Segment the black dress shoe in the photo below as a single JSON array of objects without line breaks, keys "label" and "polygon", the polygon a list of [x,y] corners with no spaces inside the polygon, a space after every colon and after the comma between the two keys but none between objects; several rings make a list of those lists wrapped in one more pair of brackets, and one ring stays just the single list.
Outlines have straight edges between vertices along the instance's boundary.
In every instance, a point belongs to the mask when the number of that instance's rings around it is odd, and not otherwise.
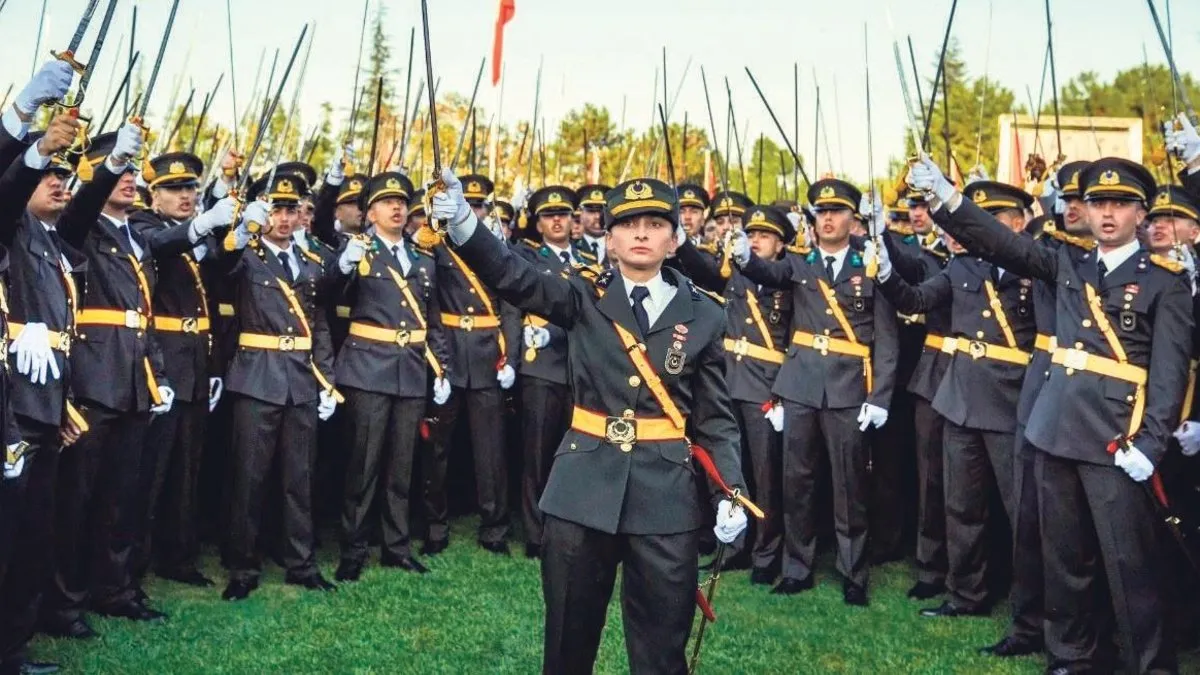
[{"label": "black dress shoe", "polygon": [[750,577],[750,583],[753,585],[770,585],[776,577],[776,573],[772,570],[768,568],[754,568]]},{"label": "black dress shoe", "polygon": [[335,580],[339,582],[354,582],[360,579],[364,564],[362,561],[348,560],[342,560],[339,565],[335,573]]},{"label": "black dress shoe", "polygon": [[849,582],[845,582],[843,586],[843,599],[845,604],[854,606],[865,607],[869,605],[867,593],[865,588]]},{"label": "black dress shoe", "polygon": [[814,581],[811,574],[803,580],[787,577],[783,578],[772,590],[772,594],[787,595],[794,595],[814,588]]},{"label": "black dress shoe", "polygon": [[299,586],[309,590],[313,590],[325,592],[333,591],[337,591],[337,586],[329,582],[319,573],[315,573],[299,578],[289,577],[285,577],[285,583],[289,585]]},{"label": "black dress shoe", "polygon": [[169,580],[195,587],[205,588],[215,586],[214,582],[195,568],[190,569],[164,570],[156,571],[156,575],[160,578]]},{"label": "black dress shoe", "polygon": [[541,546],[533,543],[525,543],[525,557],[529,559],[535,559],[540,558],[541,552]]},{"label": "black dress shoe", "polygon": [[50,621],[40,626],[40,632],[52,637],[84,640],[96,638],[100,635],[81,617],[68,622]]},{"label": "black dress shoe", "polygon": [[950,618],[968,616],[986,616],[990,614],[989,610],[983,607],[971,609],[958,607],[947,601],[940,606],[933,608],[927,608],[920,610],[920,615],[924,617],[943,617]]},{"label": "black dress shoe", "polygon": [[907,593],[907,597],[911,599],[922,600],[927,600],[938,596],[944,593],[944,586],[925,582],[917,582]]},{"label": "black dress shoe", "polygon": [[139,602],[131,601],[97,608],[96,612],[104,616],[124,618],[135,621],[143,622],[162,621],[168,617],[165,613],[152,609]]},{"label": "black dress shoe", "polygon": [[229,601],[235,601],[242,600],[248,597],[258,586],[257,580],[253,581],[239,580],[231,580],[222,594],[222,599]]},{"label": "black dress shoe", "polygon": [[444,551],[448,548],[448,539],[438,539],[436,540],[427,540],[424,544],[421,550],[421,554],[425,556],[432,556],[437,555]]},{"label": "black dress shoe", "polygon": [[381,559],[381,566],[389,568],[396,568],[419,574],[425,574],[429,572],[428,568],[411,556],[394,557],[386,556]]},{"label": "black dress shoe", "polygon": [[26,661],[20,666],[19,671],[20,675],[52,675],[60,671],[60,666],[55,663]]},{"label": "black dress shoe", "polygon": [[511,552],[506,541],[500,541],[498,542],[479,542],[479,545],[484,549],[494,554],[502,556],[511,556]]},{"label": "black dress shoe", "polygon": [[1033,639],[1023,639],[1011,637],[1006,637],[995,644],[980,649],[979,653],[1001,657],[1009,657],[1024,656],[1042,652],[1044,648],[1043,640]]}]

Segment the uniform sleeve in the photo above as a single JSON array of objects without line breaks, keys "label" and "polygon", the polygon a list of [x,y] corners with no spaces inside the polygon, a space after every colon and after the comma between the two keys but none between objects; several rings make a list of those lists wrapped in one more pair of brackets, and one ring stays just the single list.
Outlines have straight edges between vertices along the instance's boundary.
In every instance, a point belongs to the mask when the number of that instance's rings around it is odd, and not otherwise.
[{"label": "uniform sleeve", "polygon": [[87,235],[97,224],[105,203],[122,175],[112,172],[104,160],[95,168],[93,180],[83,185],[75,195],[71,198],[56,224],[56,228],[65,242],[77,249],[82,249]]},{"label": "uniform sleeve", "polygon": [[778,288],[789,288],[792,278],[792,263],[788,255],[782,259],[769,261],[752,254],[749,260],[741,269],[743,275],[757,284]]},{"label": "uniform sleeve", "polygon": [[[722,478],[730,488],[746,489],[740,459],[740,432],[732,410],[732,400],[725,376],[726,360],[719,336],[725,335],[725,322],[722,318],[720,329],[714,333],[716,337],[708,344],[700,355],[693,378],[693,403],[689,418],[695,443],[709,452]],[[709,483],[714,505],[726,497],[723,492],[711,479]]]},{"label": "uniform sleeve", "polygon": [[150,228],[143,230],[142,235],[155,260],[162,260],[186,253],[192,250],[194,246],[189,237],[190,221],[184,223],[167,227]]},{"label": "uniform sleeve", "polygon": [[581,306],[582,293],[571,281],[558,275],[541,273],[530,263],[512,252],[509,247],[497,240],[487,228],[477,226],[467,240],[456,248],[459,255],[487,286],[495,291],[502,299],[523,311],[541,315],[549,321],[565,328],[572,326]]},{"label": "uniform sleeve", "polygon": [[1176,275],[1170,280],[1168,289],[1164,292],[1155,309],[1147,387],[1143,395],[1146,403],[1142,427],[1132,440],[1133,444],[1154,463],[1158,464],[1166,453],[1173,430],[1177,428],[1187,383],[1194,318],[1192,312],[1191,290],[1184,275]]},{"label": "uniform sleeve", "polygon": [[948,305],[952,298],[952,291],[948,275],[942,273],[916,286],[912,285],[898,274],[892,274],[888,279],[877,286],[883,294],[902,314],[922,314]]},{"label": "uniform sleeve", "polygon": [[680,263],[683,273],[689,277],[698,285],[717,294],[723,293],[728,281],[720,275],[720,267],[716,260],[703,255],[689,239],[676,249],[676,260]]},{"label": "uniform sleeve", "polygon": [[453,360],[450,347],[450,342],[442,323],[439,319],[441,313],[436,274],[430,274],[430,288],[429,299],[427,303],[427,341],[432,354],[441,367],[443,372],[442,377],[449,380],[451,371],[453,367]]},{"label": "uniform sleeve", "polygon": [[314,302],[313,316],[311,318],[311,329],[313,341],[313,361],[315,366],[330,383],[335,383],[334,355],[330,331],[323,304]]},{"label": "uniform sleeve", "polygon": [[992,263],[1023,277],[1038,278],[1053,284],[1057,278],[1057,254],[1038,244],[1031,238],[1018,236],[980,207],[960,196],[960,203],[952,213],[947,206],[943,206],[933,213],[934,220],[955,238],[966,249]]},{"label": "uniform sleeve", "polygon": [[509,302],[501,301],[500,312],[501,330],[504,334],[507,353],[503,355],[507,364],[515,368],[520,364],[522,342],[523,320],[522,312]]},{"label": "uniform sleeve", "polygon": [[871,351],[873,383],[872,391],[868,395],[866,402],[884,409],[890,409],[896,381],[896,375],[899,353],[899,332],[895,308],[888,300],[885,294],[877,293],[874,305],[874,340]]},{"label": "uniform sleeve", "polygon": [[910,283],[916,284],[926,280],[927,268],[919,252],[914,253],[908,246],[895,244],[895,235],[888,233],[882,237],[892,263],[895,272],[904,280]]},{"label": "uniform sleeve", "polygon": [[10,244],[13,240],[29,201],[41,180],[42,172],[26,165],[23,160],[12,163],[0,178],[0,242]]},{"label": "uniform sleeve", "polygon": [[158,337],[158,331],[152,328],[146,332],[147,346],[147,353],[155,380],[158,386],[173,388],[166,371],[165,364],[165,358]]}]

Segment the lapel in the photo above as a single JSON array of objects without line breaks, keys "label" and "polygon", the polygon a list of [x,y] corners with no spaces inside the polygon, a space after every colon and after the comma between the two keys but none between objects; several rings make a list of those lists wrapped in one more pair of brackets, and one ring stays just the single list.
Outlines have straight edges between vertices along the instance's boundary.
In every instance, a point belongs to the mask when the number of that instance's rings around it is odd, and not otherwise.
[{"label": "lapel", "polygon": [[1097,252],[1094,250],[1080,253],[1077,258],[1076,271],[1084,283],[1088,284],[1100,291],[1100,286],[1097,265]]},{"label": "lapel", "polygon": [[[262,244],[263,258],[265,263],[273,275],[286,282],[287,277],[282,264],[273,250]],[[289,257],[293,256],[297,248],[294,244],[287,251]],[[301,273],[303,273],[303,266],[301,265]]]},{"label": "lapel", "polygon": [[652,325],[649,332],[653,334],[671,328],[676,325],[689,323],[694,318],[691,290],[685,277],[673,269],[664,267],[661,272],[665,280],[676,287],[676,292],[666,308]]},{"label": "lapel", "polygon": [[[854,266],[852,262],[858,252],[851,246],[847,251],[841,268],[835,278],[833,285],[836,286],[848,280],[854,276],[863,274],[863,268]],[[824,277],[824,260],[821,261],[822,273]]]},{"label": "lapel", "polygon": [[605,293],[596,305],[598,310],[611,320],[620,325],[634,335],[640,335],[640,330],[632,311],[632,307],[624,283],[623,277],[618,273],[613,272],[612,280],[608,285]]},{"label": "lapel", "polygon": [[1117,288],[1136,282],[1139,271],[1144,271],[1146,263],[1146,250],[1141,248],[1114,270],[1111,270],[1104,281],[1104,289]]}]

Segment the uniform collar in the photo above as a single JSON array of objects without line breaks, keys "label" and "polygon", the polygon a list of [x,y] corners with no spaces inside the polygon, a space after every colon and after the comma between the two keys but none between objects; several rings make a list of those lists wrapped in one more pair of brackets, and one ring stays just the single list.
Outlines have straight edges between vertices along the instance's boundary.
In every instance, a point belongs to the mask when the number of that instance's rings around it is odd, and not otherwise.
[{"label": "uniform collar", "polygon": [[1141,246],[1136,238],[1126,244],[1121,246],[1106,253],[1100,253],[1099,247],[1096,249],[1098,261],[1104,263],[1109,274],[1114,271],[1140,250]]}]

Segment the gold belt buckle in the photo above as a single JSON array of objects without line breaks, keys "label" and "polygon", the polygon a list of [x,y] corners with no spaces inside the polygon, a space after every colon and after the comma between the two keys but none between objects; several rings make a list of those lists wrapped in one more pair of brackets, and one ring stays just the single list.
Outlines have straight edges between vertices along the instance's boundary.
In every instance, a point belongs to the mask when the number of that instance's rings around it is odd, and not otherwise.
[{"label": "gold belt buckle", "polygon": [[740,360],[743,356],[747,355],[749,346],[747,338],[743,336],[736,341],[734,347],[734,353],[736,356],[736,360]]},{"label": "gold belt buckle", "polygon": [[969,353],[972,358],[973,359],[977,360],[985,357],[987,353],[987,346],[985,343],[977,341],[971,341],[969,344]]},{"label": "gold belt buckle", "polygon": [[1089,355],[1086,351],[1075,349],[1067,349],[1063,365],[1067,368],[1078,371],[1087,369]]},{"label": "gold belt buckle", "polygon": [[407,330],[398,330],[395,334],[395,341],[398,346],[405,347],[411,342],[411,333]]},{"label": "gold belt buckle", "polygon": [[1052,353],[1057,349],[1057,336],[1050,336],[1048,343],[1048,351]]},{"label": "gold belt buckle", "polygon": [[72,342],[70,334],[66,332],[58,333],[59,346],[59,350],[63,352],[63,354],[69,356]]},{"label": "gold belt buckle", "polygon": [[828,355],[829,345],[829,337],[822,335],[814,335],[812,346],[815,349],[820,351],[823,356]]},{"label": "gold belt buckle", "polygon": [[627,411],[623,417],[606,417],[605,440],[611,444],[619,446],[622,452],[630,453],[637,438],[637,422],[632,416],[632,411]]},{"label": "gold belt buckle", "polygon": [[183,333],[188,334],[198,334],[199,330],[198,319],[191,317],[186,317],[181,320],[181,328]]},{"label": "gold belt buckle", "polygon": [[295,350],[295,337],[290,335],[288,336],[280,336],[278,343],[278,350],[288,352]]},{"label": "gold belt buckle", "polygon": [[136,310],[125,310],[125,317],[124,324],[126,328],[137,329],[141,328],[141,316]]},{"label": "gold belt buckle", "polygon": [[473,316],[467,315],[459,316],[459,328],[466,331],[472,331],[474,327],[475,319]]},{"label": "gold belt buckle", "polygon": [[958,339],[948,337],[943,339],[940,351],[947,354],[952,354],[957,351]]}]

